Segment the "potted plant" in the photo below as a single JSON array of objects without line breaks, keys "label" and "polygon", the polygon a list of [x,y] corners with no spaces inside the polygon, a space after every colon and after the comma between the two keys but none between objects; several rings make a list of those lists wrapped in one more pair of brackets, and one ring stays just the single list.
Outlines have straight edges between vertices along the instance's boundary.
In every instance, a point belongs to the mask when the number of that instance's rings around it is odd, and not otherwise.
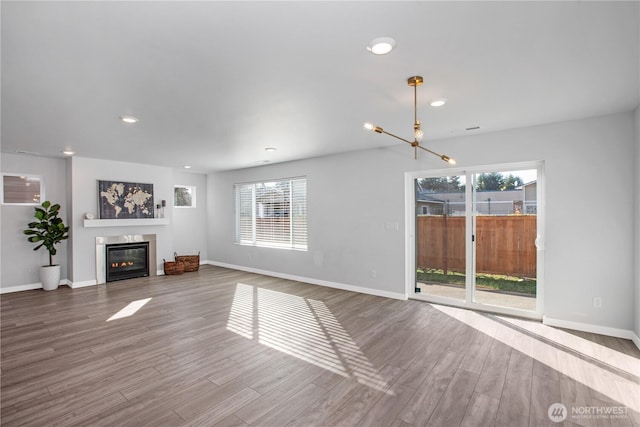
[{"label": "potted plant", "polygon": [[50,201],[44,201],[40,207],[35,207],[35,211],[34,215],[37,220],[28,224],[28,228],[24,230],[24,234],[28,235],[28,241],[36,243],[40,242],[33,250],[37,250],[44,246],[49,251],[49,265],[42,266],[40,272],[41,282],[44,290],[54,290],[58,288],[60,280],[60,265],[53,265],[53,257],[57,253],[55,245],[68,238],[69,227],[65,226],[61,218],[58,217],[60,206],[59,204],[52,205]]}]

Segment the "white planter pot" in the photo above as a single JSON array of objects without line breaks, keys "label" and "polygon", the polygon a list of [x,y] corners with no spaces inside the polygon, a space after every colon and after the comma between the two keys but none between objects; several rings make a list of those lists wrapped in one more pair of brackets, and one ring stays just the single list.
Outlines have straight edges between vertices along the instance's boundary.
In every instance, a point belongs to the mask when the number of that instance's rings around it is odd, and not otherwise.
[{"label": "white planter pot", "polygon": [[55,290],[59,287],[61,272],[60,265],[55,265],[51,266],[42,266],[40,270],[40,276],[41,282],[43,289],[47,291],[51,290]]}]

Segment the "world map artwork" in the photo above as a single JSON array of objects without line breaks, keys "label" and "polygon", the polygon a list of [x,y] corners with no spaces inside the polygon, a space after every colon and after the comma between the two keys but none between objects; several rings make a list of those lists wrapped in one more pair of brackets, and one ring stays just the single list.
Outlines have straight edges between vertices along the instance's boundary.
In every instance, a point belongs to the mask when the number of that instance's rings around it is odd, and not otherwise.
[{"label": "world map artwork", "polygon": [[100,219],[107,219],[154,218],[153,190],[153,184],[147,184],[131,183],[111,181],[98,181],[99,203]]}]

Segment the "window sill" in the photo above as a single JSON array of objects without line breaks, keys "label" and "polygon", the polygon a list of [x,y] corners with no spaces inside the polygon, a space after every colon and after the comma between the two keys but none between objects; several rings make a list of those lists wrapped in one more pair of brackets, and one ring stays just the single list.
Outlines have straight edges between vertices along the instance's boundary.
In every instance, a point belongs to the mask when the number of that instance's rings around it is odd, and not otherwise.
[{"label": "window sill", "polygon": [[242,246],[262,248],[288,250],[306,252],[308,251],[308,248],[292,247],[291,246],[279,245],[259,244],[240,242],[235,242],[235,244]]}]

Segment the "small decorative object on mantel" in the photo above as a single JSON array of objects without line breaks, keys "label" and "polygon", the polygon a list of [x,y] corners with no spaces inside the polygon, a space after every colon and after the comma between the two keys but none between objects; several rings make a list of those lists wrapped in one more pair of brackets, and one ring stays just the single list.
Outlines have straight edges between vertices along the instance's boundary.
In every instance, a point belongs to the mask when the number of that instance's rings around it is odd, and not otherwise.
[{"label": "small decorative object on mantel", "polygon": [[184,272],[190,272],[199,271],[200,253],[199,251],[197,255],[178,255],[174,251],[174,257],[177,262],[184,262]]},{"label": "small decorative object on mantel", "polygon": [[89,213],[85,213],[85,219],[89,220],[93,220],[95,218],[94,215],[95,214]]},{"label": "small decorative object on mantel", "polygon": [[180,261],[167,261],[163,258],[164,266],[164,271],[165,275],[179,275],[184,273],[185,269],[184,263]]},{"label": "small decorative object on mantel", "polygon": [[113,219],[154,218],[153,184],[130,183],[115,181],[102,181],[98,180],[99,216],[100,219]]}]

